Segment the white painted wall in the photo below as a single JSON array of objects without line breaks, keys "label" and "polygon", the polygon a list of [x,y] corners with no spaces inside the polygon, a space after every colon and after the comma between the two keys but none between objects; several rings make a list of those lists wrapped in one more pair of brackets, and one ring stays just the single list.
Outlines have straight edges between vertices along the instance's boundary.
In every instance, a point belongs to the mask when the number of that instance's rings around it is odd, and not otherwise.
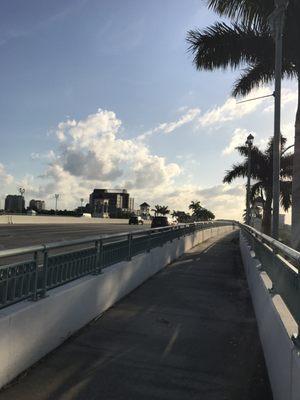
[{"label": "white painted wall", "polygon": [[104,269],[102,274],[97,276],[88,276],[47,292],[49,296],[36,302],[24,301],[0,311],[0,387],[11,381],[15,377],[62,343],[71,335],[114,304],[118,300],[133,290],[146,280],[191,248],[212,236],[221,235],[231,232],[233,228],[231,226],[210,229],[170,241],[162,247],[157,247],[149,252],[134,257],[131,261],[119,263]]},{"label": "white painted wall", "polygon": [[273,394],[274,400],[300,400],[300,364],[299,351],[294,345],[291,339],[292,334],[297,331],[297,327],[296,323],[279,295],[271,296],[267,290],[272,287],[272,283],[266,272],[262,272],[257,269],[260,263],[255,256],[241,232],[240,237],[240,248],[251,294],[259,330],[260,337],[264,353]]}]

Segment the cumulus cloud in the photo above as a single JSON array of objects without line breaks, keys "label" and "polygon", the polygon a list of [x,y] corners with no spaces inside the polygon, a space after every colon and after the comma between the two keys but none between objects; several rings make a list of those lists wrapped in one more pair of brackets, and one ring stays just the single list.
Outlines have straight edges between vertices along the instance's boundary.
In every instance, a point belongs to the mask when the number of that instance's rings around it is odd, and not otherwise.
[{"label": "cumulus cloud", "polygon": [[[142,197],[151,191],[153,193],[162,193],[172,187],[175,179],[182,171],[177,163],[168,163],[165,158],[152,154],[146,145],[135,139],[126,139],[120,136],[119,132],[122,124],[114,112],[100,109],[96,112],[81,120],[69,119],[58,124],[56,134],[59,145],[54,157],[49,163],[46,171],[41,175],[42,183],[36,188],[33,184],[27,192],[36,193],[43,197],[51,198],[55,192],[60,194],[61,204],[69,207],[82,197],[88,200],[89,193],[96,187],[121,188],[125,187]],[[34,158],[41,158],[40,154]]]}]

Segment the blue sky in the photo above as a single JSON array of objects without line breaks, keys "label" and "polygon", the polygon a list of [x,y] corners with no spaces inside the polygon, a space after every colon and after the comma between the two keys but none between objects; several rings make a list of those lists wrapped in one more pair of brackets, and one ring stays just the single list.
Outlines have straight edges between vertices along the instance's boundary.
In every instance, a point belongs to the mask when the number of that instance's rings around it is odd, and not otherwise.
[{"label": "blue sky", "polygon": [[[239,73],[230,71],[199,72],[194,69],[185,39],[187,30],[197,27],[204,27],[217,20],[217,16],[208,11],[201,0],[155,0],[151,1],[139,0],[2,0],[0,6],[0,128],[1,136],[0,161],[1,197],[8,193],[14,193],[19,185],[26,187],[26,199],[40,197],[46,199],[48,207],[52,206],[54,193],[61,193],[61,206],[73,208],[78,205],[80,196],[88,200],[88,195],[95,186],[117,187],[126,185],[139,203],[143,201],[168,204],[170,208],[186,209],[190,201],[198,199],[215,211],[219,217],[239,217],[244,204],[244,189],[242,180],[229,187],[221,185],[224,172],[238,158],[232,147],[234,143],[239,144],[248,131],[256,132],[256,139],[262,146],[272,133],[272,100],[238,106],[229,98],[231,85]],[[296,100],[294,85],[288,81],[284,86],[283,126],[291,141]],[[264,88],[260,93],[272,92],[272,88]]]}]

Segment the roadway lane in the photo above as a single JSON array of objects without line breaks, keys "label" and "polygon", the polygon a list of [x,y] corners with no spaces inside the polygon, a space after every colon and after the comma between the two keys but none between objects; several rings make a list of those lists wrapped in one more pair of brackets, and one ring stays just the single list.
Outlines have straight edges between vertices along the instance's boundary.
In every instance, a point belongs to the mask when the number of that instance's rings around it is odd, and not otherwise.
[{"label": "roadway lane", "polygon": [[8,249],[26,246],[36,245],[54,242],[76,239],[84,238],[89,236],[105,234],[113,234],[137,230],[144,229],[149,229],[150,225],[142,225],[114,224],[106,223],[104,224],[65,224],[67,225],[60,224],[38,225],[34,224],[30,225],[26,225],[22,224],[18,225],[0,225],[0,250]]}]

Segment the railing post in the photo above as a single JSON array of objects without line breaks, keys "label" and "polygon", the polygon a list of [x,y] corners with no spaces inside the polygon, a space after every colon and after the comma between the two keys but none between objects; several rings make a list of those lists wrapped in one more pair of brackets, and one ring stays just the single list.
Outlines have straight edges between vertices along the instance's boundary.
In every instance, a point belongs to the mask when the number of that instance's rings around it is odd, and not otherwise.
[{"label": "railing post", "polygon": [[32,301],[37,301],[37,294],[38,276],[38,253],[36,250],[34,253],[35,275],[34,276],[34,285],[33,290]]},{"label": "railing post", "polygon": [[96,255],[95,268],[94,274],[97,275],[102,273],[103,261],[103,240],[101,239],[95,242],[96,251]]},{"label": "railing post", "polygon": [[129,262],[132,258],[132,234],[128,234],[127,239],[128,237],[128,255],[127,259]]},{"label": "railing post", "polygon": [[46,248],[46,246],[43,251],[43,285],[41,295],[42,298],[46,297],[47,289],[48,268],[48,252]]},{"label": "railing post", "polygon": [[149,253],[151,249],[151,231],[148,232],[147,245],[147,253]]}]

